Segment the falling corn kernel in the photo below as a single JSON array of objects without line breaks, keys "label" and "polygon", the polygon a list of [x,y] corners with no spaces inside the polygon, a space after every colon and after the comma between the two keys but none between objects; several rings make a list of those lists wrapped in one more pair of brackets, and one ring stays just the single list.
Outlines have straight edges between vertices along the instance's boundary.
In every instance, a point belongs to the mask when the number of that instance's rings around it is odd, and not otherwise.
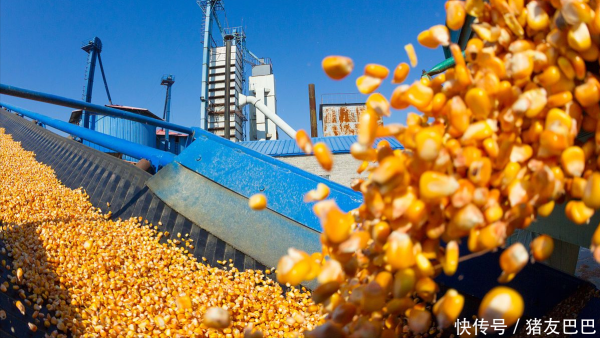
[{"label": "falling corn kernel", "polygon": [[417,66],[418,64],[417,56],[415,52],[414,48],[412,44],[408,44],[404,47],[410,61],[410,63],[413,68]]},{"label": "falling corn kernel", "polygon": [[446,23],[451,30],[457,30],[461,29],[464,23],[466,17],[465,4],[463,1],[447,1],[445,5],[446,11]]},{"label": "falling corn kernel", "polygon": [[402,62],[396,67],[394,71],[392,83],[399,84],[405,81],[409,73],[410,69],[409,65],[406,63]]},{"label": "falling corn kernel", "polygon": [[322,62],[322,67],[325,72],[331,79],[338,80],[342,80],[352,72],[354,65],[352,59],[342,56],[329,56],[324,58]]},{"label": "falling corn kernel", "polygon": [[328,186],[322,183],[318,183],[317,188],[314,190],[309,191],[305,196],[304,199],[305,202],[309,202],[320,201],[328,197],[330,190]]},{"label": "falling corn kernel", "polygon": [[228,311],[220,307],[212,307],[208,309],[204,315],[203,320],[203,324],[210,328],[219,329],[223,329],[229,327],[231,323],[231,319]]},{"label": "falling corn kernel", "polygon": [[19,301],[17,300],[15,303],[15,305],[19,311],[20,311],[22,315],[25,315],[26,310],[24,305]]},{"label": "falling corn kernel", "polygon": [[317,142],[313,148],[314,154],[317,160],[323,169],[327,171],[331,171],[333,164],[333,156],[326,144],[322,142]]},{"label": "falling corn kernel", "polygon": [[532,255],[535,260],[541,262],[547,260],[551,255],[553,251],[554,247],[553,239],[549,235],[542,234],[533,240],[530,245]]},{"label": "falling corn kernel", "polygon": [[504,325],[511,326],[522,316],[524,309],[524,303],[520,294],[511,288],[500,286],[490,290],[483,298],[479,310],[479,318],[484,319],[490,322],[501,319],[503,320]]},{"label": "falling corn kernel", "polygon": [[377,78],[384,80],[389,74],[389,69],[384,66],[376,64],[368,64],[365,68],[364,73],[365,75]]},{"label": "falling corn kernel", "polygon": [[434,304],[433,311],[436,316],[437,322],[440,328],[447,328],[456,321],[462,310],[464,305],[464,297],[457,292],[457,291],[453,289],[449,289],[443,297],[441,298]]},{"label": "falling corn kernel", "polygon": [[308,155],[312,153],[312,142],[306,131],[301,129],[296,132],[296,142],[298,146],[304,153]]},{"label": "falling corn kernel", "polygon": [[267,206],[267,200],[265,195],[260,193],[254,195],[249,198],[249,202],[248,203],[250,208],[254,210],[262,210],[266,208]]},{"label": "falling corn kernel", "polygon": [[356,85],[359,91],[363,94],[369,94],[374,92],[381,85],[382,81],[380,78],[365,75],[359,77],[356,81]]}]

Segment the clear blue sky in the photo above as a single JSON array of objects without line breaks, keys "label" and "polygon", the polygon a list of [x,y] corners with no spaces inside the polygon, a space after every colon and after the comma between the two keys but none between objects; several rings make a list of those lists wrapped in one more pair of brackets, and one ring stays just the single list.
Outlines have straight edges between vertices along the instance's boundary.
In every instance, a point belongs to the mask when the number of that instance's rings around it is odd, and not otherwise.
[{"label": "clear blue sky", "polygon": [[[16,1],[0,0],[0,82],[81,100],[87,54],[79,48],[83,41],[96,36],[100,37],[104,46],[102,58],[114,104],[144,107],[161,116],[164,104],[165,88],[159,84],[161,75],[169,73],[176,75],[172,98],[172,122],[195,127],[200,122],[201,50],[200,22],[203,13],[194,0],[159,1],[123,0],[119,1],[79,0],[44,1],[22,0]],[[408,60],[403,47],[407,43],[414,43],[420,62],[409,78],[410,82],[417,79],[423,69],[428,69],[443,59],[442,49],[432,50],[419,46],[416,40],[417,34],[435,24],[445,23],[444,0],[426,1],[369,1],[346,0],[340,1],[224,0],[229,26],[246,26],[248,48],[259,56],[272,58],[278,94],[278,113],[294,128],[309,129],[308,83],[316,84],[317,105],[322,94],[357,92],[354,82],[368,62],[381,63],[392,69],[400,62]],[[333,54],[350,56],[355,62],[355,72],[342,82],[328,80],[320,66],[322,58]],[[71,109],[0,95],[0,100],[65,120],[69,117]],[[93,102],[99,104],[108,103],[99,71],[94,85]],[[395,88],[387,80],[379,91],[388,97]],[[407,112],[397,112],[387,121],[404,122]]]}]

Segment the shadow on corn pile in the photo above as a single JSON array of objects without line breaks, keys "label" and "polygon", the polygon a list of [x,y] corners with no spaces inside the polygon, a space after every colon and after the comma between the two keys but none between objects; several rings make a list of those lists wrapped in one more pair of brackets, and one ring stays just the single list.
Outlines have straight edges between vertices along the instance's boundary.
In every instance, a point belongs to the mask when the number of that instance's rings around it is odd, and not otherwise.
[{"label": "shadow on corn pile", "polygon": [[[0,336],[15,337],[44,337],[46,333],[56,336],[64,335],[67,325],[66,320],[70,319],[75,317],[76,310],[70,305],[72,300],[68,290],[60,285],[60,277],[53,269],[40,236],[27,236],[28,243],[16,242],[25,233],[37,234],[41,222],[27,223],[18,225],[0,222],[0,257],[2,266],[0,268],[0,280],[2,293],[0,293]],[[6,242],[18,243],[12,246]],[[59,305],[62,311],[55,310]],[[62,223],[57,218],[56,223]]]}]

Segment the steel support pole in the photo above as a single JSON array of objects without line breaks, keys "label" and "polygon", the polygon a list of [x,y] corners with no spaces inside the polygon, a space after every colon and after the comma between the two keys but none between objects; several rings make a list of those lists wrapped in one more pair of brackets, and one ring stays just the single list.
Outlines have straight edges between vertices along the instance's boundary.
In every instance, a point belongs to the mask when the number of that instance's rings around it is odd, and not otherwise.
[{"label": "steel support pole", "polygon": [[207,128],[207,117],[208,95],[208,84],[210,56],[210,42],[211,44],[210,34],[212,22],[213,8],[213,3],[209,0],[206,6],[205,24],[203,50],[202,78],[201,93],[201,99],[200,116],[201,114],[200,128],[206,130]]},{"label": "steel support pole", "polygon": [[226,47],[225,54],[226,52],[225,71],[224,102],[225,106],[224,107],[225,121],[224,136],[229,141],[231,137],[230,132],[230,86],[231,78],[230,80],[231,62],[231,47],[233,36],[231,35],[225,35],[225,43]]},{"label": "steel support pole", "polygon": [[[170,122],[170,111],[171,91],[171,84],[167,84],[167,90],[165,104],[165,120],[166,122]],[[165,133],[165,151],[169,151],[170,146],[170,142],[169,129],[164,129]]]},{"label": "steel support pole", "polygon": [[313,84],[309,84],[309,97],[310,117],[311,133],[311,137],[318,137],[317,119],[316,112],[315,91],[315,85]]},{"label": "steel support pole", "polygon": [[[97,48],[95,47],[96,41],[99,38],[94,38],[93,46],[89,52],[88,57],[88,67],[86,75],[87,80],[86,85],[84,92],[84,101],[90,103],[91,101],[93,89],[93,82],[94,78],[97,55]],[[84,110],[82,112],[83,117],[84,127],[90,129],[90,115],[91,115],[88,111]],[[92,127],[95,127],[95,123],[93,123]]]}]

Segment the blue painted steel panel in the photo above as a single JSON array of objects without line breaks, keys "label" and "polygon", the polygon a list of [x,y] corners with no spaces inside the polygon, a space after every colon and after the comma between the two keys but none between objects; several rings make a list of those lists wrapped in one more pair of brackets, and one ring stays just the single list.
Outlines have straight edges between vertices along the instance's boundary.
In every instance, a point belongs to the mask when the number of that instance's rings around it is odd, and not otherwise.
[{"label": "blue painted steel panel", "polygon": [[[95,120],[95,130],[101,133],[146,146],[156,148],[156,127],[144,123],[106,116],[100,116],[96,115],[91,117]],[[112,152],[114,151],[86,141],[84,141],[84,144],[103,152]],[[137,161],[136,159],[130,156],[123,156],[123,160],[133,161]]]},{"label": "blue painted steel panel", "polygon": [[176,162],[225,187],[247,198],[257,193],[262,193],[266,195],[268,201],[268,208],[316,231],[322,231],[319,221],[312,211],[312,204],[303,203],[304,194],[315,187],[319,183],[327,184],[330,188],[330,198],[334,199],[342,210],[349,211],[359,206],[362,201],[362,195],[348,188],[297,168],[293,166],[202,130],[195,130],[196,140],[183,153],[176,157]]},{"label": "blue painted steel panel", "polygon": [[[239,142],[239,144],[262,154],[276,157],[299,156],[304,156],[306,155],[297,145],[295,140],[273,140],[271,141],[251,141]],[[334,154],[338,154],[349,153],[351,145],[357,141],[357,136],[352,135],[350,136],[321,137],[312,138],[313,144],[319,142],[324,142]],[[386,138],[381,138],[376,140],[375,144],[381,140],[387,140],[393,149],[404,149],[404,148],[399,141],[392,137],[388,137]]]}]

